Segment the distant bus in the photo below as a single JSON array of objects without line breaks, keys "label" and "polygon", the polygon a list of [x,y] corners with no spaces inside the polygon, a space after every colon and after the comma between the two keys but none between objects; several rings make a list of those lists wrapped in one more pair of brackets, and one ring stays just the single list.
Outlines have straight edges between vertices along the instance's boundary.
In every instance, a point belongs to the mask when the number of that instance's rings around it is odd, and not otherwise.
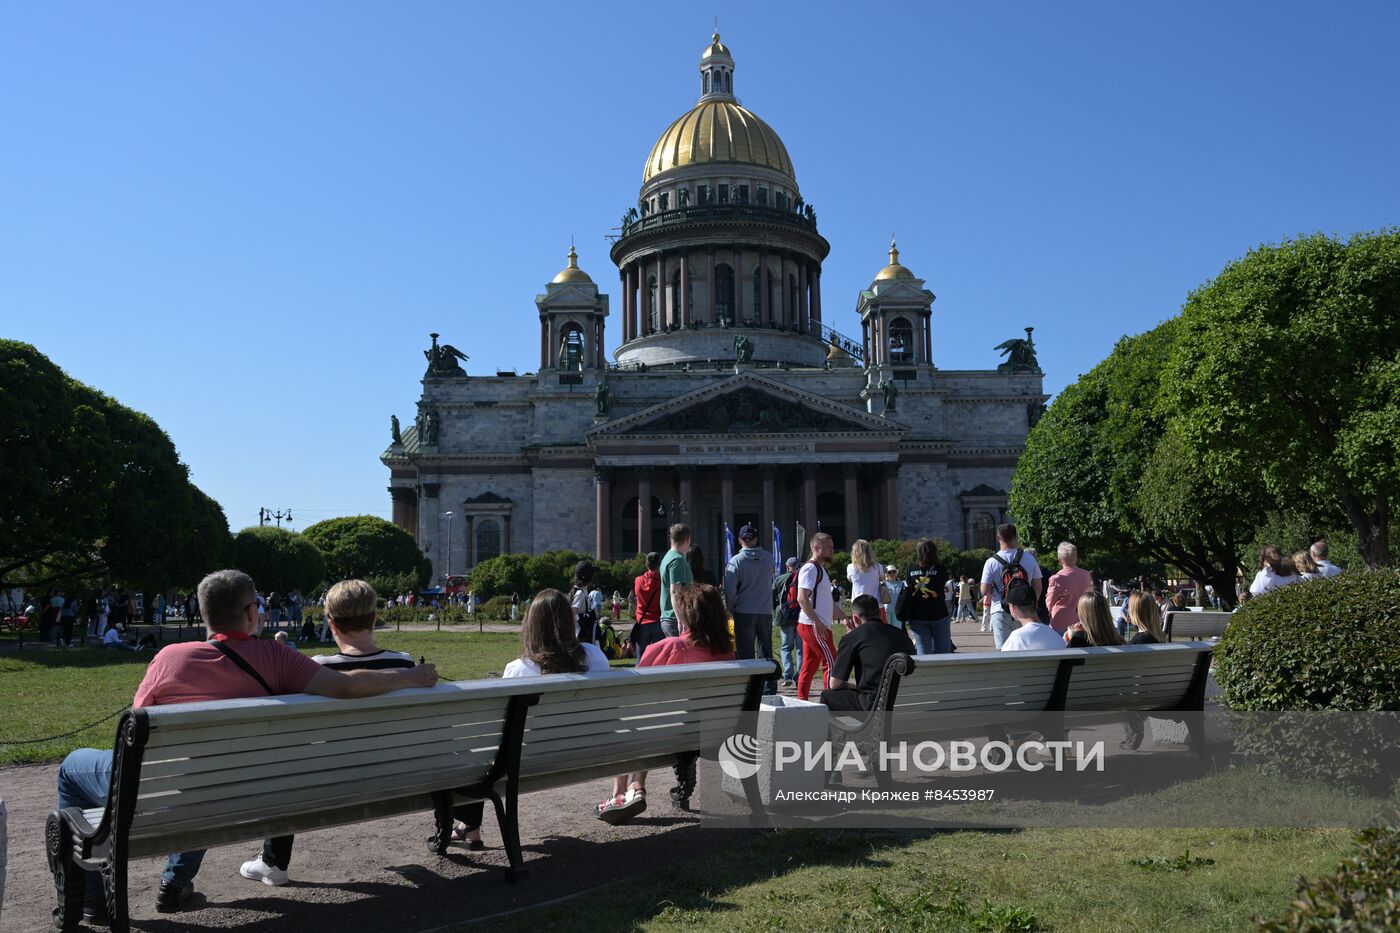
[{"label": "distant bus", "polygon": [[447,594],[451,595],[464,594],[467,588],[468,577],[464,575],[449,575],[446,579],[446,585],[445,589]]}]

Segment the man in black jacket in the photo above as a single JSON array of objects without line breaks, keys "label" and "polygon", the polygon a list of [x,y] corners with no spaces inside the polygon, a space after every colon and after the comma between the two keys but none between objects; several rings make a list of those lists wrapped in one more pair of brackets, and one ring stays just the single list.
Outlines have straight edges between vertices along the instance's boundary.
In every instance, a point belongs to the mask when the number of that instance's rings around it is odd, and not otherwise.
[{"label": "man in black jacket", "polygon": [[852,600],[853,619],[847,622],[848,631],[839,644],[833,669],[830,673],[833,686],[821,692],[821,700],[830,710],[863,711],[871,709],[874,704],[885,666],[891,656],[898,653],[914,654],[914,647],[908,636],[896,627],[881,622],[878,600],[868,595],[861,595]]}]

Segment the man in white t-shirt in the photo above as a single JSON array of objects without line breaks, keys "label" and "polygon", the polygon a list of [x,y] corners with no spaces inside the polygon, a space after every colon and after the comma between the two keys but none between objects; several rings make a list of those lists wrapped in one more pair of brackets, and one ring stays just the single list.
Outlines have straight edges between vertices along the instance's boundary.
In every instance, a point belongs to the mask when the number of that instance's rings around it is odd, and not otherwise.
[{"label": "man in white t-shirt", "polygon": [[1001,651],[1044,650],[1059,650],[1065,647],[1064,638],[1048,625],[1040,622],[1037,612],[1037,595],[1032,587],[1022,583],[1015,583],[1009,589],[1007,601],[1011,614],[1018,627],[1008,635],[1000,647]]},{"label": "man in white t-shirt", "polygon": [[989,620],[996,648],[1000,649],[1008,636],[1015,630],[1016,624],[1009,610],[1004,589],[1004,577],[1009,571],[1023,574],[1026,582],[1034,592],[1033,605],[1038,602],[1043,582],[1041,570],[1034,556],[1018,546],[1018,534],[1014,524],[1004,523],[997,528],[999,551],[985,562],[981,579],[981,590],[984,608],[989,609]]},{"label": "man in white t-shirt", "polygon": [[1325,578],[1333,577],[1340,574],[1343,570],[1328,560],[1329,549],[1325,539],[1320,539],[1311,545],[1310,553],[1318,568],[1318,575]]},{"label": "man in white t-shirt", "polygon": [[797,696],[804,701],[808,699],[812,682],[819,666],[823,671],[823,689],[830,689],[830,674],[835,662],[835,646],[832,629],[835,619],[845,619],[844,612],[835,603],[832,593],[832,583],[826,567],[834,553],[833,539],[829,534],[819,533],[810,538],[811,556],[798,570],[798,602],[801,610],[798,621],[798,632],[803,644],[802,661],[797,680]]}]

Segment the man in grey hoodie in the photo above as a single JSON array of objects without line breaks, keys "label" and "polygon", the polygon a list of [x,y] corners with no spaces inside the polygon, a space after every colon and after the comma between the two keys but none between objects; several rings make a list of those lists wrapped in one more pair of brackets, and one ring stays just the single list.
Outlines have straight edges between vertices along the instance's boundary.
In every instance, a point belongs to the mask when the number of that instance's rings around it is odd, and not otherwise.
[{"label": "man in grey hoodie", "polygon": [[[738,534],[742,549],[732,557],[725,568],[723,586],[726,605],[733,617],[737,659],[754,659],[756,641],[759,657],[772,660],[771,595],[773,558],[770,553],[759,546],[757,530],[751,525],[744,525]],[[777,684],[776,675],[768,681],[767,693],[776,693]]]}]

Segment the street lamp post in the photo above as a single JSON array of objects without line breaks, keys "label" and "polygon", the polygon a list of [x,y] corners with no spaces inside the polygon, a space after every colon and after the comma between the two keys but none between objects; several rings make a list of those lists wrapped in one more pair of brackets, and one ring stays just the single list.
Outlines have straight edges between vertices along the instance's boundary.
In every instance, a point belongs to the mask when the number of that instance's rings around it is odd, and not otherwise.
[{"label": "street lamp post", "polygon": [[445,515],[447,519],[447,560],[446,571],[444,575],[444,589],[450,584],[450,575],[452,559],[452,520],[454,515],[454,511],[447,511]]},{"label": "street lamp post", "polygon": [[260,508],[259,513],[259,526],[265,526],[268,520],[276,520],[276,526],[280,529],[280,523],[284,518],[291,524],[294,520],[290,509],[274,511],[266,508]]}]

